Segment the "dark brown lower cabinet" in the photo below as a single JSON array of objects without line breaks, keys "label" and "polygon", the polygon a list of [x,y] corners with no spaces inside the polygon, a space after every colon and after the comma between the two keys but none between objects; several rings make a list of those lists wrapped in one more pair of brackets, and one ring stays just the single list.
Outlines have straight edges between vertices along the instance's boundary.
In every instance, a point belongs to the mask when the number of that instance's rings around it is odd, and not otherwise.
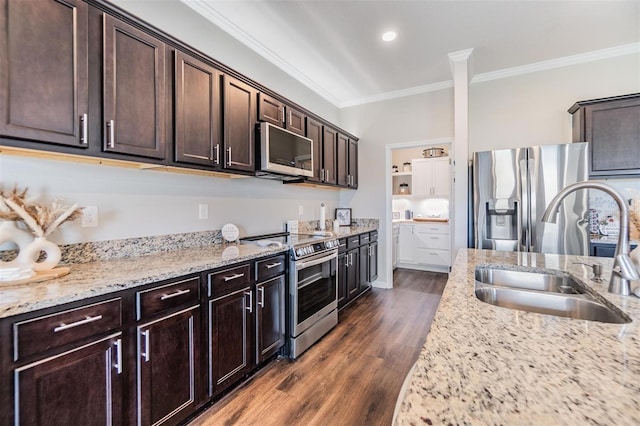
[{"label": "dark brown lower cabinet", "polygon": [[183,419],[195,410],[197,402],[196,397],[196,386],[197,378],[200,374],[199,362],[200,311],[199,304],[143,324],[137,327],[137,370],[138,396],[137,409],[139,426],[164,423],[174,424]]},{"label": "dark brown lower cabinet", "polygon": [[359,292],[359,263],[360,265],[359,253],[357,249],[353,249],[355,250],[351,250],[347,253],[348,259],[347,272],[346,276],[347,284],[346,282],[347,292],[348,298],[351,299],[356,296]]},{"label": "dark brown lower cabinet", "polygon": [[337,295],[338,299],[338,309],[345,305],[347,301],[347,279],[348,257],[347,253],[338,253],[337,265],[338,287]]},{"label": "dark brown lower cabinet", "polygon": [[285,276],[281,275],[268,281],[256,285],[256,362],[259,364],[273,355],[284,345],[285,339]]},{"label": "dark brown lower cabinet", "polygon": [[123,423],[122,334],[116,333],[109,336],[56,355],[50,356],[18,368],[14,372],[15,394],[15,425],[107,425]]},{"label": "dark brown lower cabinet", "polygon": [[369,282],[372,283],[378,278],[378,242],[377,241],[370,243],[369,254]]}]

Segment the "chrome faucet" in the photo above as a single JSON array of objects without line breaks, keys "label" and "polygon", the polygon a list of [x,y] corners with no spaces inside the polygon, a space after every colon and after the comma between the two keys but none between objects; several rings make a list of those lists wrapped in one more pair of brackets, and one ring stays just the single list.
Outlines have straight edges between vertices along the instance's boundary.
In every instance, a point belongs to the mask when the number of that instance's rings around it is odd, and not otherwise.
[{"label": "chrome faucet", "polygon": [[568,195],[576,190],[585,189],[598,189],[610,195],[618,205],[620,212],[620,226],[618,240],[616,247],[615,256],[612,274],[610,280],[608,291],[612,293],[623,295],[631,295],[630,282],[631,281],[640,279],[639,275],[629,256],[630,249],[629,238],[629,208],[625,199],[616,189],[607,184],[591,181],[582,181],[570,185],[561,190],[552,200],[542,216],[542,222],[548,222],[555,223],[559,207],[562,200]]}]

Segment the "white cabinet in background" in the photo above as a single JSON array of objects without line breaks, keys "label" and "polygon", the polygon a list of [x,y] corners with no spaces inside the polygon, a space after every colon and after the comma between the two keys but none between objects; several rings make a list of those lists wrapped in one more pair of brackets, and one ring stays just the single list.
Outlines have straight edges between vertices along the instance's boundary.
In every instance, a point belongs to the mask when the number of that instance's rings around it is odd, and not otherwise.
[{"label": "white cabinet in background", "polygon": [[398,255],[398,263],[410,262],[411,263],[415,262],[414,224],[400,224],[399,227]]},{"label": "white cabinet in background", "polygon": [[449,272],[451,263],[451,243],[449,225],[448,223],[416,223],[412,224],[401,224],[399,228],[399,250],[397,267],[439,272]]},{"label": "white cabinet in background", "polygon": [[448,198],[450,193],[450,161],[449,157],[434,158],[416,159],[412,160],[412,193],[417,196],[422,196]]},{"label": "white cabinet in background", "polygon": [[399,225],[395,223],[392,227],[392,268],[395,269],[397,268],[398,261],[399,229]]}]

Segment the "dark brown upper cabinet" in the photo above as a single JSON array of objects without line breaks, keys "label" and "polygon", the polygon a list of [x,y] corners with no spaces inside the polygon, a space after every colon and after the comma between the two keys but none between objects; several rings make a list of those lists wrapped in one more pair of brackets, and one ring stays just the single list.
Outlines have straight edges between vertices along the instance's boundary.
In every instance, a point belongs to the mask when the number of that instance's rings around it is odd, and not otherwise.
[{"label": "dark brown upper cabinet", "polygon": [[165,158],[165,44],[152,36],[112,17],[105,14],[103,23],[104,35],[103,65],[104,71],[103,113],[104,117],[103,136],[105,151],[160,159]]},{"label": "dark brown upper cabinet", "polygon": [[358,188],[358,141],[353,139],[349,139],[348,160],[348,173],[349,187],[354,188]]},{"label": "dark brown upper cabinet", "polygon": [[640,94],[628,95],[577,102],[568,110],[573,116],[573,142],[589,141],[590,156],[589,176],[595,178],[615,177],[624,178],[640,176],[640,119]]},{"label": "dark brown upper cabinet", "polygon": [[224,169],[254,172],[255,168],[255,135],[257,90],[245,83],[228,75],[223,75],[224,132]]},{"label": "dark brown upper cabinet", "polygon": [[337,130],[327,126],[323,126],[323,175],[324,177],[323,182],[331,184],[337,184],[337,159],[336,161],[337,154],[338,134]]},{"label": "dark brown upper cabinet", "polygon": [[349,186],[349,164],[348,160],[349,150],[349,141],[348,137],[342,134],[338,134],[337,139],[337,184],[345,187]]},{"label": "dark brown upper cabinet", "polygon": [[306,120],[307,118],[305,114],[287,105],[275,98],[261,92],[258,95],[258,120],[265,121],[286,129],[294,133],[304,136],[306,129]]},{"label": "dark brown upper cabinet", "polygon": [[323,164],[323,125],[318,121],[311,118],[307,119],[306,137],[313,140],[313,167],[312,165],[313,176],[308,178],[308,180],[316,182],[323,182],[325,178]]},{"label": "dark brown upper cabinet", "polygon": [[0,52],[0,114],[0,135],[48,143],[81,147],[88,147],[88,8],[87,4],[79,0],[58,1],[54,0],[26,1],[0,0]]},{"label": "dark brown upper cabinet", "polygon": [[174,93],[175,101],[175,121],[174,125],[175,137],[175,162],[215,166],[221,165],[221,131],[220,127],[221,107],[219,92],[220,76],[217,70],[209,65],[182,52],[176,50],[175,55]]}]

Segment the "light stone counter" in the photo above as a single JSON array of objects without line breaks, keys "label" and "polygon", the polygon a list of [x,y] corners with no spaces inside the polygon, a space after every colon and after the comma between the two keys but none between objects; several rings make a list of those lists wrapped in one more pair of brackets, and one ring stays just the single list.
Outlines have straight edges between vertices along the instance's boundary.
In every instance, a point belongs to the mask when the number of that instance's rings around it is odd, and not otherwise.
[{"label": "light stone counter", "polygon": [[129,258],[67,265],[71,268],[70,274],[61,278],[34,284],[25,284],[16,286],[0,283],[0,318],[2,318],[83,299],[190,274],[271,255],[286,251],[289,247],[273,248],[264,248],[249,244],[235,244],[231,245],[217,245],[179,250]]},{"label": "light stone counter", "polygon": [[[613,259],[461,249],[458,254],[430,331],[418,360],[408,379],[408,385],[397,412],[396,425],[448,424],[564,425],[593,424],[620,425],[640,425],[640,298],[610,294],[607,289]],[[474,270],[476,265],[515,265],[554,269],[568,272],[631,317],[632,322],[627,324],[610,324],[545,315],[498,307],[479,301],[474,295]],[[573,264],[576,260],[603,263],[605,283],[590,282],[590,267]]]}]

